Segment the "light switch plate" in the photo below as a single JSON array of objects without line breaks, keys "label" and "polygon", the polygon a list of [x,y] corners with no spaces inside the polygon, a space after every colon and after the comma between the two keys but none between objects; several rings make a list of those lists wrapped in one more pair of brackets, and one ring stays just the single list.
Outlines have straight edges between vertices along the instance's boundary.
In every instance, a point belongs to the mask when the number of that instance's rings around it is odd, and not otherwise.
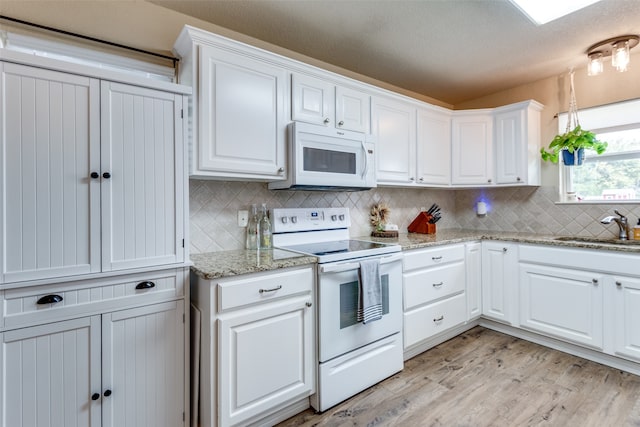
[{"label": "light switch plate", "polygon": [[248,210],[240,210],[238,211],[237,222],[239,227],[246,227],[248,222]]}]

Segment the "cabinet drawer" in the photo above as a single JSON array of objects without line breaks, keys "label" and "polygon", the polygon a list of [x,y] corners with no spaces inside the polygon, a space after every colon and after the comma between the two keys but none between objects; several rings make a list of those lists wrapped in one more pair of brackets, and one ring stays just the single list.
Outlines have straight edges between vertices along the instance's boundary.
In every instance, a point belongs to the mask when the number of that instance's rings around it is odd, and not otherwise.
[{"label": "cabinet drawer", "polygon": [[36,286],[5,290],[3,300],[4,328],[30,325],[90,314],[106,310],[115,310],[132,306],[170,300],[183,295],[184,283],[187,272],[171,270],[170,271],[131,275],[84,281],[77,281],[61,284]]},{"label": "cabinet drawer", "polygon": [[404,309],[406,310],[464,291],[465,287],[465,270],[463,261],[459,261],[452,263],[427,269],[419,270],[404,274]]},{"label": "cabinet drawer", "polygon": [[307,293],[312,291],[314,281],[313,268],[302,269],[285,271],[266,274],[262,273],[243,277],[239,279],[234,279],[221,281],[218,286],[218,309],[221,311],[301,293]]},{"label": "cabinet drawer", "polygon": [[404,315],[404,345],[405,349],[422,341],[464,323],[466,318],[466,305],[465,294],[463,293],[406,313]]},{"label": "cabinet drawer", "polygon": [[444,246],[421,250],[412,251],[404,255],[404,271],[407,271],[420,268],[427,268],[451,262],[464,260],[464,245],[454,245],[450,246]]}]

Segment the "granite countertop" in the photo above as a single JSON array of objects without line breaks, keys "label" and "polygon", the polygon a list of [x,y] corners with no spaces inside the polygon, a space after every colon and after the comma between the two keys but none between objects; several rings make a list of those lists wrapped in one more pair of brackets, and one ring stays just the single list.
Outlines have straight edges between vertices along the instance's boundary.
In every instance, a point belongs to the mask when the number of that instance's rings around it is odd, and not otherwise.
[{"label": "granite countertop", "polygon": [[197,254],[192,254],[191,259],[194,265],[191,267],[191,271],[204,279],[208,280],[263,271],[268,271],[283,268],[313,264],[317,262],[317,258],[312,256],[307,256],[288,251],[276,249],[270,250],[238,250],[214,252]]},{"label": "granite countertop", "polygon": [[[567,241],[557,240],[559,236],[542,235],[526,233],[449,229],[443,229],[434,234],[401,233],[398,238],[383,238],[368,236],[353,237],[359,240],[368,240],[383,243],[399,244],[403,250],[409,250],[449,244],[480,240],[487,240],[508,241],[520,243],[542,244],[559,247],[594,249],[640,254],[640,244],[620,244],[580,241]],[[318,262],[316,257],[303,255],[283,250],[275,249],[257,251],[243,250],[223,251],[190,255],[194,264],[190,269],[197,275],[207,280],[276,269],[312,264]]]}]

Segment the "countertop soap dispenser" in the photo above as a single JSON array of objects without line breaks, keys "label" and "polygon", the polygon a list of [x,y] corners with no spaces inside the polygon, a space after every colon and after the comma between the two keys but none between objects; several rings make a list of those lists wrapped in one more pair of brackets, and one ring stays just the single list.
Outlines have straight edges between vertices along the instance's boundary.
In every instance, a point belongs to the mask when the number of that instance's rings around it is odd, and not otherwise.
[{"label": "countertop soap dispenser", "polygon": [[639,217],[638,222],[633,228],[633,239],[636,240],[640,240],[640,219]]}]

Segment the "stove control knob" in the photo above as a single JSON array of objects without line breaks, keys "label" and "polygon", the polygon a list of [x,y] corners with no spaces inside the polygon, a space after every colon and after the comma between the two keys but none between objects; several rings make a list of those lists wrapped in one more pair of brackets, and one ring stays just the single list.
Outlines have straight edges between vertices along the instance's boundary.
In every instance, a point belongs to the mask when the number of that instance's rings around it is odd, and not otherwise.
[{"label": "stove control knob", "polygon": [[337,215],[332,215],[331,218],[332,221],[337,221]]},{"label": "stove control knob", "polygon": [[344,214],[340,214],[339,217],[340,221],[344,221],[345,220],[345,216]]},{"label": "stove control knob", "polygon": [[297,216],[292,216],[291,218],[291,222],[295,224],[296,222],[297,224]]},{"label": "stove control knob", "polygon": [[288,222],[288,218],[285,216],[281,218],[282,223],[285,224]]}]

